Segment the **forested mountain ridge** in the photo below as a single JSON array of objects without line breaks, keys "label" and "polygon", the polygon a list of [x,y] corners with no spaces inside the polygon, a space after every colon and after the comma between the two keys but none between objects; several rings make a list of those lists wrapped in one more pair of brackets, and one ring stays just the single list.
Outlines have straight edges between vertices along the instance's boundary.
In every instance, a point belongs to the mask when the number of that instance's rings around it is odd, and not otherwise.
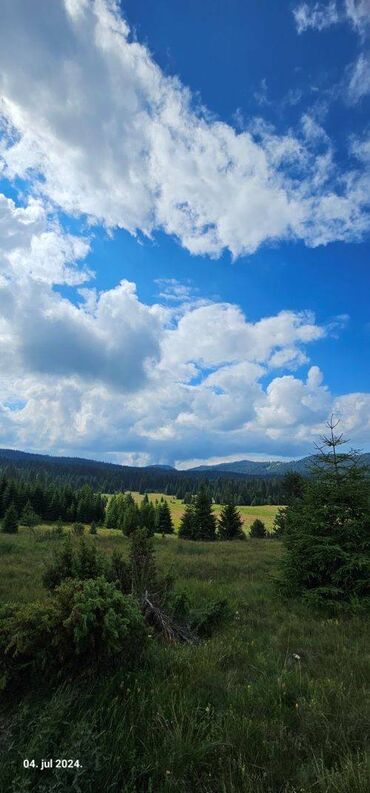
[{"label": "forested mountain ridge", "polygon": [[[281,489],[282,477],[290,469],[307,475],[313,457],[308,457],[287,463],[269,462],[239,461],[212,466],[202,466],[195,469],[181,470],[162,465],[142,467],[126,466],[91,459],[43,455],[8,449],[0,449],[0,473],[14,479],[21,478],[28,481],[56,482],[62,485],[70,485],[74,490],[88,484],[95,492],[110,493],[122,491],[161,492],[176,496],[181,499],[198,491],[201,484],[206,484],[212,498],[219,503],[224,503],[230,499],[239,504],[281,503],[282,494]],[[362,462],[368,465],[370,461],[370,454],[362,455]]]}]

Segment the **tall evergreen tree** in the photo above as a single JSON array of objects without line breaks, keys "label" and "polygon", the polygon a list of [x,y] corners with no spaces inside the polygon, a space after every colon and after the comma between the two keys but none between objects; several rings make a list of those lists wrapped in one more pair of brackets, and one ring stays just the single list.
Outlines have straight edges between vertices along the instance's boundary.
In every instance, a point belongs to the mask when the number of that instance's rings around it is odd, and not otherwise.
[{"label": "tall evergreen tree", "polygon": [[152,539],[145,529],[138,529],[132,533],[131,540],[130,559],[132,582],[132,594],[136,596],[140,600],[143,598],[146,592],[152,593],[156,588],[157,578]]},{"label": "tall evergreen tree", "polygon": [[196,533],[195,512],[193,504],[187,504],[184,512],[181,518],[178,534],[179,539],[187,539],[191,540],[196,539]]},{"label": "tall evergreen tree", "polygon": [[2,532],[11,534],[18,532],[18,522],[17,511],[13,503],[8,508],[3,519],[2,524]]},{"label": "tall evergreen tree", "polygon": [[156,512],[153,504],[149,500],[146,493],[140,505],[139,514],[139,528],[146,528],[149,535],[153,536],[156,530]]},{"label": "tall evergreen tree", "polygon": [[314,604],[357,604],[361,601],[370,604],[370,529],[369,478],[359,464],[358,455],[353,451],[345,453],[340,449],[345,442],[341,434],[336,434],[337,423],[333,417],[327,424],[329,432],[322,437],[313,469],[301,499],[294,499],[286,512],[286,528],[283,538],[286,550],[282,571],[282,587],[287,594],[300,595]]},{"label": "tall evergreen tree", "polygon": [[212,501],[205,488],[201,488],[197,496],[195,503],[194,515],[195,521],[195,539],[210,541],[216,540],[216,520],[212,510]]},{"label": "tall evergreen tree", "polygon": [[243,522],[241,518],[240,514],[233,503],[229,502],[222,509],[218,523],[218,535],[221,540],[244,539],[246,538],[242,529]]},{"label": "tall evergreen tree", "polygon": [[166,500],[160,503],[158,515],[158,520],[157,531],[162,534],[171,534],[174,532],[174,528],[171,514],[170,509]]}]

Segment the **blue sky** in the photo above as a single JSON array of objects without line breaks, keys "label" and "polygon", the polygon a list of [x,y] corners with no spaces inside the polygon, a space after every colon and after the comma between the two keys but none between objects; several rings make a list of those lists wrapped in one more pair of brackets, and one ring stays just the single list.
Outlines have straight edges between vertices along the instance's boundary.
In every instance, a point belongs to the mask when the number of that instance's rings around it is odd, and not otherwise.
[{"label": "blue sky", "polygon": [[119,5],[107,0],[56,0],[45,15],[43,1],[3,0],[3,23],[0,35],[0,234],[0,348],[2,375],[0,382],[0,442],[2,446],[102,458],[136,464],[169,463],[184,466],[206,460],[300,456],[309,453],[329,414],[334,411],[354,445],[370,450],[369,304],[370,94],[370,3],[366,0],[306,3],[229,0],[177,3],[166,0],[127,0]]}]

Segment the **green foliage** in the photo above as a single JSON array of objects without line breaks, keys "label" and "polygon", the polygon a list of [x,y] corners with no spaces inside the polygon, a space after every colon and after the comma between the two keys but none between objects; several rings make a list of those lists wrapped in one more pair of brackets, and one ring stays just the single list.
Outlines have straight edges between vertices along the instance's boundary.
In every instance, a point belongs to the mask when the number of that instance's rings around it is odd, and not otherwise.
[{"label": "green foliage", "polygon": [[271,536],[275,539],[281,539],[285,533],[286,527],[286,507],[281,507],[276,514],[274,521],[273,527],[273,531]]},{"label": "green foliage", "polygon": [[106,576],[108,580],[116,584],[123,594],[130,594],[132,582],[131,575],[131,570],[129,565],[118,550],[114,550],[112,556],[110,564],[107,568],[106,572]]},{"label": "green foliage", "polygon": [[37,526],[40,522],[40,518],[35,512],[29,500],[28,501],[21,515],[20,520],[20,524],[29,528]]},{"label": "green foliage", "polygon": [[209,638],[215,631],[218,628],[230,618],[230,610],[228,602],[226,599],[221,599],[208,603],[200,609],[195,610],[191,615],[191,625],[193,629],[195,629],[198,635],[203,638]]},{"label": "green foliage", "polygon": [[191,503],[187,503],[183,514],[181,518],[178,534],[178,538],[191,540],[195,539],[196,535],[196,530],[195,511],[194,507]]},{"label": "green foliage", "polygon": [[216,520],[212,510],[212,500],[205,489],[201,488],[197,496],[195,503],[195,521],[196,539],[211,541],[216,540]]},{"label": "green foliage", "polygon": [[16,509],[14,505],[15,504],[11,504],[7,510],[3,519],[2,524],[2,530],[4,533],[13,534],[18,532],[18,518]]},{"label": "green foliage", "polygon": [[338,448],[343,442],[342,437],[334,435],[335,423],[329,422],[330,435],[323,438],[324,445],[331,450],[322,454],[305,488],[302,498],[293,500],[286,510],[286,529],[283,537],[286,553],[283,560],[281,585],[285,593],[292,595],[300,595],[314,605],[365,607],[370,601],[370,533],[369,481],[364,472],[356,463],[354,452],[348,454],[338,453]]},{"label": "green foliage", "polygon": [[266,530],[265,525],[259,518],[255,519],[250,528],[250,537],[253,538],[266,538],[267,534]]},{"label": "green foliage", "polygon": [[188,539],[212,541],[216,539],[216,519],[212,510],[212,501],[205,489],[201,488],[195,500],[194,504],[187,504],[180,524],[178,536],[182,539]]},{"label": "green foliage", "polygon": [[156,529],[159,533],[164,534],[171,534],[174,532],[174,528],[172,519],[170,509],[166,500],[159,503]]},{"label": "green foliage", "polygon": [[246,538],[242,529],[243,522],[239,513],[234,504],[230,502],[223,507],[218,522],[218,536],[221,540],[244,539]]},{"label": "green foliage", "polygon": [[157,587],[157,577],[152,538],[148,534],[145,528],[137,529],[131,536],[130,559],[132,582],[132,592],[140,601],[146,592],[152,593],[156,591]]},{"label": "green foliage", "polygon": [[[133,671],[115,655],[117,668],[93,668],[93,674],[85,674],[89,666],[76,660],[84,675],[76,677],[67,663],[58,680],[48,681],[46,670],[24,678],[24,685],[1,700],[2,756],[0,767],[0,790],[11,793],[69,793],[73,790],[140,793],[195,790],[206,793],[366,793],[370,790],[370,764],[368,724],[370,681],[368,657],[370,622],[366,614],[346,613],[317,615],[297,599],[288,602],[276,596],[272,586],[283,547],[280,542],[211,543],[173,542],[153,538],[159,571],[173,564],[176,570],[176,585],[186,593],[173,596],[178,605],[178,622],[182,625],[192,607],[202,607],[212,599],[228,599],[232,613],[195,647],[177,643],[170,645],[151,637],[148,655]],[[1,599],[21,600],[46,598],[39,581],[45,547],[36,544],[28,531],[12,536],[0,534]],[[82,767],[62,770],[54,768],[42,773],[22,768],[19,758],[46,757],[79,757]],[[99,546],[108,560],[114,548],[126,553],[129,545],[120,533],[100,532]],[[17,554],[1,554],[4,541],[17,548]]]},{"label": "green foliage", "polygon": [[71,579],[60,585],[47,603],[37,603],[5,610],[0,614],[0,669],[7,680],[16,674],[29,669],[41,671],[72,667],[80,670],[82,666],[93,666],[115,661],[128,665],[138,660],[145,646],[145,626],[138,607],[130,597],[124,597],[113,584],[101,578],[84,580]]},{"label": "green foliage", "polygon": [[97,578],[103,574],[105,567],[104,559],[93,542],[88,542],[81,540],[77,548],[74,547],[70,535],[68,535],[61,550],[56,553],[53,559],[46,568],[43,575],[43,584],[47,589],[52,590],[58,586],[65,580],[71,578],[83,579]]},{"label": "green foliage", "polygon": [[97,535],[97,526],[94,520],[91,524],[89,531],[89,534],[92,535]]}]

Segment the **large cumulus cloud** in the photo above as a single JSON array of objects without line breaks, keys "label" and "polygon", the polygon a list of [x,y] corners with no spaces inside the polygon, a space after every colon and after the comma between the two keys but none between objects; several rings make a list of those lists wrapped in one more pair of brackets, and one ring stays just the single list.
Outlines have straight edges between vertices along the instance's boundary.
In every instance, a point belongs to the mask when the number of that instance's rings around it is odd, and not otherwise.
[{"label": "large cumulus cloud", "polygon": [[355,165],[348,174],[336,166],[330,141],[326,140],[323,154],[323,139],[307,135],[307,124],[282,136],[260,123],[238,134],[234,128],[211,117],[204,108],[196,109],[189,91],[177,79],[164,76],[145,47],[133,40],[114,0],[52,0],[45,13],[45,0],[2,0],[2,23],[0,29],[0,88],[3,98],[2,107],[4,140],[2,151],[4,173],[10,177],[32,177],[34,188],[68,213],[85,214],[93,221],[150,235],[158,228],[177,237],[190,252],[217,256],[226,248],[235,256],[253,252],[265,241],[298,238],[310,245],[325,244],[332,240],[359,240],[369,229],[369,171]]}]

